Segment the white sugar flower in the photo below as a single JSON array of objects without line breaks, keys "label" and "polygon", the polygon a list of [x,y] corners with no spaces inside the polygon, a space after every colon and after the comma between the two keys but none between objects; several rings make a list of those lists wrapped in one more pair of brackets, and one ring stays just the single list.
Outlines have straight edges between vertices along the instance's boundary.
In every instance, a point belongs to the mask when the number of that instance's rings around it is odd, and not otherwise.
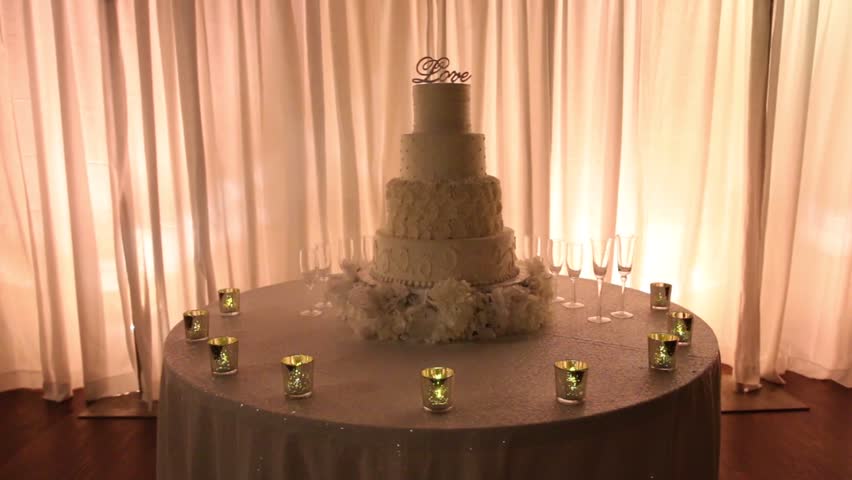
[{"label": "white sugar flower", "polygon": [[554,297],[553,284],[549,270],[540,258],[534,257],[523,262],[523,265],[526,269],[529,275],[528,279],[524,282],[529,286],[530,292],[550,301]]},{"label": "white sugar flower", "polygon": [[346,324],[362,339],[367,339],[376,338],[375,319],[368,316],[364,310],[348,303],[343,309],[343,317]]},{"label": "white sugar flower", "polygon": [[411,289],[398,284],[388,283],[369,284],[358,278],[345,275],[334,277],[329,283],[329,292],[347,325],[361,338],[432,343],[438,343],[462,340],[486,340],[505,335],[530,332],[539,329],[550,316],[551,283],[548,278],[549,272],[540,259],[533,259],[523,264],[529,275],[524,283],[495,288],[487,292],[473,287],[465,281],[450,279],[438,283],[429,290]]},{"label": "white sugar flower", "polygon": [[372,305],[370,290],[371,292],[371,287],[364,283],[358,283],[349,291],[348,300],[353,307],[364,310],[371,309]]},{"label": "white sugar flower", "polygon": [[409,340],[423,342],[430,337],[432,332],[436,329],[438,320],[437,312],[434,307],[424,302],[411,306],[406,312],[408,319],[408,325],[407,332]]},{"label": "white sugar flower", "polygon": [[550,312],[550,300],[534,295],[528,296],[527,313],[520,326],[523,331],[531,331],[539,329],[548,317]]},{"label": "white sugar flower", "polygon": [[437,308],[439,325],[432,337],[434,341],[441,341],[461,339],[468,325],[473,319],[475,311],[473,291],[468,282],[453,279],[449,279],[438,283],[430,290],[428,294],[431,301]]},{"label": "white sugar flower", "polygon": [[381,283],[370,290],[371,298],[379,312],[386,313],[397,311],[403,308],[405,301],[409,294],[409,290],[402,285],[396,284]]},{"label": "white sugar flower", "polygon": [[344,277],[345,277],[352,281],[356,281],[358,278],[358,273],[360,269],[358,263],[349,259],[341,260],[340,265]]},{"label": "white sugar flower", "polygon": [[329,299],[339,307],[345,301],[355,284],[355,280],[345,275],[336,275],[329,278],[327,289]]}]

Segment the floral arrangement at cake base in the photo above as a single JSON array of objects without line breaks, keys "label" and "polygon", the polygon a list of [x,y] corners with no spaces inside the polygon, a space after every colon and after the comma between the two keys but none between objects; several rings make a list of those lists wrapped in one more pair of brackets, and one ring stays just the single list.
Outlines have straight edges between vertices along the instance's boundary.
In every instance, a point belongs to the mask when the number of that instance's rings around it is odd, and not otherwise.
[{"label": "floral arrangement at cake base", "polygon": [[489,288],[474,287],[464,280],[449,279],[438,282],[430,288],[412,288],[399,284],[372,281],[365,269],[353,264],[346,265],[343,274],[329,280],[329,297],[346,323],[360,338],[432,343],[481,340],[536,331],[550,318],[550,306],[553,295],[552,277],[544,263],[538,257],[520,262],[520,281],[507,283]]}]

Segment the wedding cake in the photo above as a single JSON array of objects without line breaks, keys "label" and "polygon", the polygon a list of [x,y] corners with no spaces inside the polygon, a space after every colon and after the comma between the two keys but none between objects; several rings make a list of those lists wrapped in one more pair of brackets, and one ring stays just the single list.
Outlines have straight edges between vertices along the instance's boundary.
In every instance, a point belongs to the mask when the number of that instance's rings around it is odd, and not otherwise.
[{"label": "wedding cake", "polygon": [[466,281],[475,286],[495,284],[517,277],[514,232],[503,225],[500,183],[498,179],[485,173],[485,139],[483,134],[471,132],[470,85],[455,83],[426,83],[413,86],[414,120],[413,132],[402,136],[400,153],[401,175],[389,181],[386,187],[386,225],[376,233],[373,274],[376,279],[417,287],[430,287],[439,281],[451,278]]},{"label": "wedding cake", "polygon": [[413,79],[413,132],[401,136],[400,175],[386,184],[386,219],[375,235],[373,263],[342,263],[343,274],[330,279],[329,295],[346,324],[362,338],[435,343],[489,339],[538,330],[550,318],[550,304],[553,294],[550,272],[539,258],[516,260],[514,232],[503,224],[500,181],[485,173],[485,137],[472,131],[471,118],[469,74],[448,71],[449,59],[425,57],[416,65],[419,78]]}]

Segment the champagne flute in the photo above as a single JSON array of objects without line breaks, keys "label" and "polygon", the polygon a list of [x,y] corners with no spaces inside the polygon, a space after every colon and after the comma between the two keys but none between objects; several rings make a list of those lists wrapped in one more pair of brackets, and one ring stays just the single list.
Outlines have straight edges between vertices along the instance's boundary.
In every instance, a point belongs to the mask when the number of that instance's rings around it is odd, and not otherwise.
[{"label": "champagne flute", "polygon": [[611,321],[610,318],[602,316],[602,289],[603,281],[607,273],[611,250],[612,240],[610,237],[605,239],[591,239],[591,246],[594,271],[597,281],[598,303],[598,315],[594,316],[588,317],[588,321],[595,323],[607,323]]},{"label": "champagne flute", "polygon": [[610,314],[614,317],[621,319],[631,318],[635,315],[625,310],[625,292],[627,277],[631,272],[634,252],[634,248],[636,237],[633,235],[616,235],[616,246],[618,270],[621,278],[621,309]]},{"label": "champagne flute", "polygon": [[[318,276],[316,253],[313,248],[304,248],[299,251],[300,269],[303,281],[310,292],[313,288]],[[321,315],[321,311],[314,308],[310,308],[300,312],[301,316],[315,317]]]},{"label": "champagne flute", "polygon": [[583,308],[584,304],[577,301],[576,290],[576,282],[581,273],[583,262],[583,242],[571,242],[566,245],[566,260],[565,262],[572,285],[572,301],[561,304],[564,307],[570,309]]},{"label": "champagne flute", "polygon": [[338,248],[339,252],[338,265],[342,272],[344,272],[356,262],[359,252],[357,248],[355,239],[349,237],[338,239]]},{"label": "champagne flute", "polygon": [[558,295],[559,278],[559,274],[565,261],[565,244],[563,241],[556,239],[548,239],[546,246],[546,259],[555,284],[554,289],[555,296],[552,302],[565,302],[564,298]]},{"label": "champagne flute", "polygon": [[317,276],[323,288],[323,300],[315,304],[314,307],[319,309],[330,308],[332,305],[328,298],[328,281],[330,276],[332,260],[331,257],[331,246],[327,243],[320,243],[315,246],[315,252],[317,264]]}]

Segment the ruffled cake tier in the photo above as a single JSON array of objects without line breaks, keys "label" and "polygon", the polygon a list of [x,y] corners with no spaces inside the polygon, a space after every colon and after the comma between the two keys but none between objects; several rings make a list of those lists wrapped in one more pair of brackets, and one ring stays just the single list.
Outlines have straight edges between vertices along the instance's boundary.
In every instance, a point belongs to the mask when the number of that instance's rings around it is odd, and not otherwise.
[{"label": "ruffled cake tier", "polygon": [[497,178],[490,176],[478,176],[456,181],[428,182],[398,178],[390,180],[386,187],[386,206],[387,212],[385,230],[390,236],[401,238],[436,240],[487,237],[499,234],[503,229],[501,194],[500,182]]}]

